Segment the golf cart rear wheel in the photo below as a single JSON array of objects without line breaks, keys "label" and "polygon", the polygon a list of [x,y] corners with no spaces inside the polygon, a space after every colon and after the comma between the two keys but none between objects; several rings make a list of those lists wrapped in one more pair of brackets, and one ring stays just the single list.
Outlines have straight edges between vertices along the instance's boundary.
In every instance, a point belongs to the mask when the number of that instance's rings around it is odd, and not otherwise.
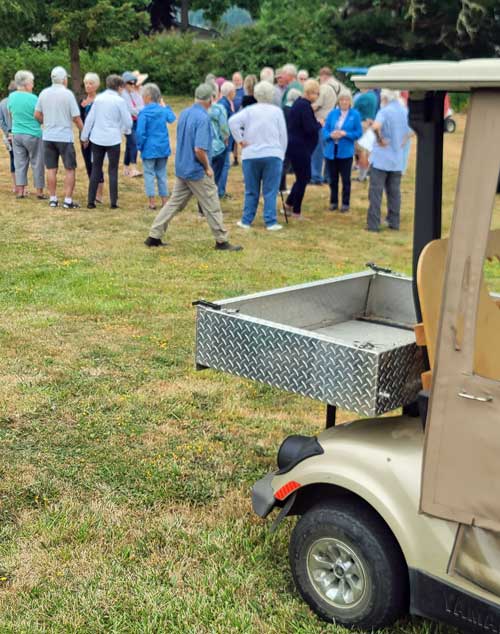
[{"label": "golf cart rear wheel", "polygon": [[289,551],[291,567],[296,586],[304,599],[322,619],[351,628],[371,630],[391,624],[408,609],[408,573],[402,554],[392,534],[380,518],[364,504],[349,500],[339,500],[336,504],[315,506],[299,520],[292,534]]}]

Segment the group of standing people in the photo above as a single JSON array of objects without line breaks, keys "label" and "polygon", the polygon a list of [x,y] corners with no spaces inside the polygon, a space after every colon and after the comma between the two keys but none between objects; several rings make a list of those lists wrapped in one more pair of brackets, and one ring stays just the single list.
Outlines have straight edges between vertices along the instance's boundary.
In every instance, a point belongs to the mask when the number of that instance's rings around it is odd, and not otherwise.
[{"label": "group of standing people", "polygon": [[[177,117],[163,100],[159,87],[137,71],[106,77],[106,89],[99,93],[100,79],[94,72],[84,77],[85,95],[79,102],[67,87],[68,75],[62,66],[51,70],[52,85],[34,96],[34,76],[28,71],[17,71],[8,99],[0,102],[0,124],[11,144],[11,161],[15,176],[16,195],[21,198],[26,195],[28,165],[32,167],[37,197],[43,200],[46,177],[50,207],[60,206],[56,191],[59,158],[65,167],[63,208],[72,209],[80,206],[72,199],[75,182],[76,155],[73,140],[73,125],[79,129],[81,147],[89,179],[87,208],[92,209],[103,202],[104,161],[107,156],[110,207],[118,208],[118,176],[122,134],[126,138],[124,176],[133,178],[142,175],[137,166],[137,155],[140,150],[149,209],[156,210],[155,185],[162,205],[146,240],[147,246],[160,246],[170,220],[185,207],[192,194],[197,198],[200,215],[205,216],[214,235],[217,250],[241,250],[229,243],[219,201],[231,195],[225,190],[232,157],[236,165],[241,158],[245,190],[243,212],[237,226],[248,231],[253,225],[262,191],[264,202],[264,223],[270,232],[284,228],[278,221],[277,202],[281,191],[284,215],[303,220],[302,205],[308,184],[330,184],[330,210],[349,213],[353,159],[357,157],[359,180],[365,180],[370,169],[369,209],[367,219],[367,230],[379,231],[382,193],[386,190],[388,202],[387,226],[399,229],[401,175],[405,158],[405,145],[410,134],[406,109],[395,91],[360,91],[354,101],[351,91],[334,78],[330,67],[321,68],[318,79],[311,79],[308,72],[288,63],[276,72],[270,67],[263,68],[259,78],[235,72],[231,81],[209,74],[196,90],[194,105],[183,111],[178,122],[174,189],[170,200],[167,182],[167,162],[171,152],[168,127]],[[367,144],[362,142],[368,132],[374,137],[369,166]],[[296,176],[290,192],[285,187],[289,171]],[[339,180],[342,184],[342,195],[339,203]]]},{"label": "group of standing people", "polygon": [[[80,208],[73,198],[75,183],[76,157],[73,128],[75,124],[80,133],[81,148],[89,180],[87,208],[92,209],[103,203],[104,161],[107,156],[110,208],[118,209],[118,176],[122,135],[126,138],[124,176],[135,177],[143,175],[137,168],[137,153],[141,150],[146,193],[150,208],[155,209],[155,183],[163,205],[167,201],[168,193],[166,164],[171,152],[167,124],[176,120],[172,109],[162,102],[161,92],[156,84],[142,84],[148,75],[127,71],[121,76],[113,74],[106,77],[106,89],[99,93],[100,79],[96,73],[87,73],[84,79],[85,95],[79,102],[68,88],[68,75],[63,67],[55,67],[51,73],[52,85],[41,91],[38,97],[34,94],[34,76],[30,71],[18,70],[9,89],[10,95],[0,103],[0,125],[10,152],[15,191],[18,198],[27,197],[28,169],[31,164],[37,199],[49,199],[49,207]],[[64,168],[64,199],[60,202],[57,195],[57,176],[60,160]],[[48,197],[44,192],[47,183]]]}]

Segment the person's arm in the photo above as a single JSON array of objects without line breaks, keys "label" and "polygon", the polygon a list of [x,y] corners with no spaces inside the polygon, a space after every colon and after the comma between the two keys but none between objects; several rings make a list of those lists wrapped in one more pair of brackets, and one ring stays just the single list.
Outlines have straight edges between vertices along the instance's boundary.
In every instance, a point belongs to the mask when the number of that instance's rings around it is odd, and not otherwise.
[{"label": "person's arm", "polygon": [[382,129],[384,118],[382,111],[380,111],[377,115],[375,120],[372,125],[371,128],[375,134],[376,138],[378,144],[382,146],[387,146],[387,141],[383,138],[382,133]]},{"label": "person's arm", "polygon": [[246,119],[248,110],[244,109],[229,117],[228,123],[231,133],[233,137],[237,143],[242,143],[244,140],[244,135]]},{"label": "person's arm", "polygon": [[81,140],[85,147],[88,144],[89,138],[95,122],[95,107],[92,107],[85,121],[85,125],[83,127],[81,134]]},{"label": "person's arm", "polygon": [[334,137],[331,135],[336,135],[337,131],[335,129],[335,124],[337,119],[340,114],[337,108],[334,108],[329,114],[326,120],[325,125],[322,131],[323,139],[326,141],[331,141]]},{"label": "person's arm", "polygon": [[130,134],[132,130],[133,125],[133,121],[130,112],[126,103],[123,99],[119,103],[118,101],[120,113],[121,119],[121,130],[126,136]]},{"label": "person's arm", "polygon": [[6,136],[10,133],[10,126],[8,117],[8,113],[7,104],[3,104],[0,108],[0,127],[3,132]]},{"label": "person's arm", "polygon": [[278,121],[279,139],[281,147],[284,153],[286,153],[288,142],[288,137],[285,118],[283,113],[280,109],[279,114]]},{"label": "person's arm", "polygon": [[204,169],[205,173],[209,178],[213,176],[213,172],[211,168],[209,160],[207,151],[202,148],[195,147],[194,152],[197,159],[202,165]]},{"label": "person's arm", "polygon": [[211,128],[210,130],[211,123],[207,115],[206,120],[198,124],[195,131],[194,140],[194,152],[197,159],[203,167],[206,175],[210,178],[213,177],[213,172],[211,168],[208,153],[211,142]]},{"label": "person's arm", "polygon": [[147,125],[146,118],[141,111],[138,117],[137,121],[136,134],[136,140],[138,149],[142,152],[146,139],[146,131]]},{"label": "person's arm", "polygon": [[[73,121],[77,127],[80,132],[83,130],[83,123],[80,114],[80,109],[73,93],[68,90],[71,96],[70,104],[70,108],[71,114]],[[91,111],[94,109],[92,107]]]},{"label": "person's arm", "polygon": [[219,109],[219,120],[218,118],[220,130],[223,139],[227,144],[230,135],[230,131],[227,117],[226,113],[223,109]]},{"label": "person's arm", "polygon": [[43,124],[43,108],[42,103],[40,98],[39,96],[35,106],[34,114],[34,118],[41,124]]},{"label": "person's arm", "polygon": [[170,106],[166,105],[164,106],[166,113],[166,120],[168,124],[175,122],[176,118],[176,116]]},{"label": "person's arm", "polygon": [[312,136],[317,133],[321,126],[314,115],[314,113],[310,104],[305,104],[302,110],[302,124],[304,131],[307,136]]}]

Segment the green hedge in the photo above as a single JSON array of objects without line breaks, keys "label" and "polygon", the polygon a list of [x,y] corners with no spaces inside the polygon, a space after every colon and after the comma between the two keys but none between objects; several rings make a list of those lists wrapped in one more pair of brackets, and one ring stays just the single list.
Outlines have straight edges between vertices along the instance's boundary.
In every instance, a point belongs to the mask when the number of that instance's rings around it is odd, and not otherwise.
[{"label": "green hedge", "polygon": [[[190,35],[171,34],[142,38],[91,54],[83,51],[81,56],[82,74],[89,71],[97,72],[103,78],[109,74],[138,69],[149,74],[150,79],[158,84],[165,94],[185,95],[193,92],[195,87],[210,71],[218,75],[229,76],[236,70],[258,74],[261,68],[266,65],[277,67],[289,61],[314,73],[325,64],[333,68],[344,65],[370,65],[390,60],[382,57],[372,56],[361,56],[348,50],[337,51],[334,43],[313,24],[308,26],[299,21],[287,24],[287,38],[263,24],[237,30],[226,37],[214,40],[199,40]],[[39,91],[50,82],[50,70],[57,65],[62,65],[69,69],[69,52],[59,47],[44,50],[25,44],[16,49],[0,49],[0,93],[5,94],[9,82],[18,69],[29,69],[35,74],[35,91]],[[452,107],[457,111],[465,109],[468,102],[468,95],[452,94]],[[311,38],[311,32],[316,32],[317,38]]]},{"label": "green hedge", "polygon": [[[236,69],[257,74],[264,65],[276,67],[290,61],[315,73],[322,65],[338,66],[346,63],[371,64],[384,61],[379,58],[355,58],[354,53],[347,51],[336,53],[334,43],[330,42],[321,47],[307,31],[299,32],[299,24],[289,38],[275,34],[263,25],[239,29],[224,38],[209,40],[194,39],[191,35],[171,34],[145,37],[91,54],[83,51],[81,55],[82,74],[88,71],[95,71],[103,78],[109,74],[138,69],[149,74],[150,79],[158,84],[166,94],[189,94],[210,71],[217,75],[230,76]],[[59,47],[43,50],[26,44],[16,49],[0,49],[0,91],[4,93],[15,72],[21,68],[31,70],[35,75],[37,91],[50,82],[50,69],[57,64],[69,68],[69,52]]]}]

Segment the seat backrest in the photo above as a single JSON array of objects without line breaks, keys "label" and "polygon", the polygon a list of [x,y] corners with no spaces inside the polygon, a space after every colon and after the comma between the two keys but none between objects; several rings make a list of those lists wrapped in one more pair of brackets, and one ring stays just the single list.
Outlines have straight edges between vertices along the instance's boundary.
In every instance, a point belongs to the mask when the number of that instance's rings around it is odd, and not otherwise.
[{"label": "seat backrest", "polygon": [[[434,366],[441,305],[443,293],[443,283],[446,267],[448,244],[447,238],[430,242],[424,249],[419,259],[417,274],[417,284],[424,328],[426,344],[431,370]],[[474,369],[475,374],[496,380],[500,380],[500,312],[498,303],[492,298],[482,279],[478,314],[475,346]],[[487,259],[500,258],[500,230],[490,231],[487,253]],[[457,323],[457,341],[461,341],[462,335],[462,325]]]}]

